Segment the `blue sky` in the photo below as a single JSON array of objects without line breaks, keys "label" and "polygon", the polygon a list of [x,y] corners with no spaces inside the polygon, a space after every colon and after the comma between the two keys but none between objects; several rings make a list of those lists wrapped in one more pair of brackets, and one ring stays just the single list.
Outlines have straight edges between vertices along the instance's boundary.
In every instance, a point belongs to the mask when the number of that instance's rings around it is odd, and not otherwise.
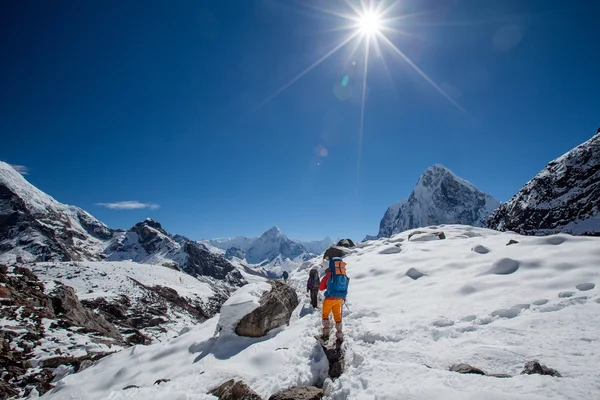
[{"label": "blue sky", "polygon": [[[360,134],[365,52],[364,39],[352,55],[353,40],[274,97],[276,92],[355,31],[335,29],[349,25],[345,19],[314,9],[326,5],[331,12],[353,13],[343,1],[126,1],[103,2],[12,2],[4,6],[0,23],[1,68],[0,83],[0,160],[28,167],[28,180],[60,201],[82,207],[110,226],[126,228],[148,216],[158,220],[170,231],[196,239],[239,235],[256,236],[275,224],[292,238],[352,237],[356,240],[377,232],[379,221],[388,205],[409,195],[420,174],[431,164],[441,163],[500,200],[506,200],[551,160],[591,137],[599,126],[598,25],[600,6],[592,2],[553,1],[400,0],[388,15],[406,17],[386,25],[404,33],[385,31],[385,36],[465,111],[461,111],[380,39],[380,52],[371,39],[362,140]],[[147,209],[114,210],[97,204],[134,201],[147,205]]]}]

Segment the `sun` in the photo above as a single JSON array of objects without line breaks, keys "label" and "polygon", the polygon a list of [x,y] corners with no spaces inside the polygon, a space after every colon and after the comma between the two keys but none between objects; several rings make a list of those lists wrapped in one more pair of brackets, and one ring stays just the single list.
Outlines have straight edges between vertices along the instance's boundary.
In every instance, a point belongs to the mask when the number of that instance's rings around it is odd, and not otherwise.
[{"label": "sun", "polygon": [[368,11],[361,15],[358,22],[358,26],[359,30],[362,34],[371,36],[379,33],[382,27],[382,21],[380,16],[375,13],[371,11]]}]

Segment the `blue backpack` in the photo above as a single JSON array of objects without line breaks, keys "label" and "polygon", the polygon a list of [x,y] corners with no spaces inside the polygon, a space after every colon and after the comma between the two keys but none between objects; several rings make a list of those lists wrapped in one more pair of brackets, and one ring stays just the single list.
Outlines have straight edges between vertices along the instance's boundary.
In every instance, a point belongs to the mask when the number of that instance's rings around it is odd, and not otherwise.
[{"label": "blue backpack", "polygon": [[327,290],[324,297],[337,298],[346,298],[349,284],[349,279],[346,273],[346,263],[342,259],[338,257],[330,258],[329,268],[331,276],[327,284]]}]

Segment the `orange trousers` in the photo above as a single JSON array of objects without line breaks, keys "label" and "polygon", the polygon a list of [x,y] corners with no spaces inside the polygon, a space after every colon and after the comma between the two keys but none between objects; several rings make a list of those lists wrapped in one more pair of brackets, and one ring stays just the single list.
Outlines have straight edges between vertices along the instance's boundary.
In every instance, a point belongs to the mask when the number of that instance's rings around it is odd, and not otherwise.
[{"label": "orange trousers", "polygon": [[326,298],[323,303],[322,312],[322,319],[328,319],[331,312],[333,312],[334,320],[337,324],[338,323],[342,322],[342,307],[343,301],[342,299]]}]

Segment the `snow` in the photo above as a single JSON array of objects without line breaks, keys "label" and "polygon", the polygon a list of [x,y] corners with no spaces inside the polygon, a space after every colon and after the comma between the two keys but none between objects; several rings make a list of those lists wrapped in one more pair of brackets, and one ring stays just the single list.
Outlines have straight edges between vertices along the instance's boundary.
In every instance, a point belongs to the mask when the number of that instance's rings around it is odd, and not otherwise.
[{"label": "snow", "polygon": [[[61,203],[32,185],[19,173],[4,162],[0,161],[0,184],[19,197],[25,204],[28,210],[40,225],[57,232],[58,236],[64,231],[68,231],[69,236],[76,238],[73,248],[75,253],[80,253],[90,258],[97,257],[104,249],[106,242],[93,236],[109,232],[108,227],[95,219],[88,213],[78,207],[66,205]],[[21,243],[25,242],[29,244],[29,249],[44,248],[47,238],[30,226],[13,238],[4,240],[0,244],[12,250],[0,253],[0,263],[14,263],[20,256],[25,262],[34,261],[40,256],[24,249]],[[0,201],[0,214],[10,214],[14,211],[12,202],[4,202],[4,209]],[[93,232],[88,231],[84,225],[88,226]]]},{"label": "snow", "polygon": [[[416,185],[407,200],[402,200],[392,205],[388,208],[381,221],[378,237],[388,237],[394,234],[410,229],[424,227],[434,224],[472,224],[478,226],[483,226],[488,218],[500,204],[497,200],[476,188],[473,184],[459,177],[447,168],[439,164],[437,164],[428,168],[419,178]],[[373,237],[367,235],[368,240]]]},{"label": "snow", "polygon": [[113,298],[123,294],[134,297],[140,293],[139,288],[130,278],[135,280],[147,286],[165,286],[176,290],[180,296],[198,300],[205,301],[214,294],[210,284],[199,280],[185,273],[158,265],[148,264],[141,264],[129,261],[114,262],[37,263],[32,266],[33,272],[44,282],[50,282],[56,280],[74,288],[79,299],[92,299],[100,297]]},{"label": "snow", "polygon": [[[31,266],[32,270],[44,284],[46,293],[50,293],[56,280],[74,288],[79,300],[89,300],[101,297],[110,300],[126,294],[132,302],[132,309],[144,309],[147,299],[148,291],[140,287],[135,281],[149,287],[160,285],[174,289],[180,296],[187,299],[192,304],[207,305],[211,297],[215,295],[214,286],[215,282],[208,278],[197,279],[188,274],[158,265],[146,264],[140,264],[129,261],[120,262],[94,262],[38,263]],[[142,329],[145,334],[158,341],[167,340],[182,329],[196,323],[195,319],[187,313],[169,308],[168,314],[169,320],[162,325],[160,330],[150,327]]]},{"label": "snow", "polygon": [[226,334],[233,334],[237,323],[246,315],[250,313],[260,306],[259,301],[262,295],[270,289],[271,285],[266,282],[260,282],[252,284],[248,284],[237,291],[222,305],[219,318],[218,327],[221,335]]},{"label": "snow", "polygon": [[[447,239],[423,242],[408,242],[409,232],[365,243],[345,257],[350,283],[347,305],[344,309],[346,371],[332,386],[331,399],[547,399],[590,399],[600,397],[600,288],[600,238],[565,236],[529,237],[460,225],[441,225],[436,228],[445,233]],[[306,262],[291,274],[290,284],[300,292],[301,303],[293,313],[289,326],[280,327],[261,339],[240,338],[233,334],[213,337],[219,318],[214,318],[167,342],[127,349],[104,359],[98,365],[60,380],[58,391],[44,395],[43,399],[207,399],[205,392],[231,378],[241,379],[265,398],[281,389],[296,385],[315,384],[323,381],[327,367],[323,352],[313,337],[320,329],[320,315],[307,304],[305,287],[311,262]],[[254,306],[261,291],[260,285],[241,289],[225,306],[225,320],[235,320],[244,306]],[[564,378],[519,375],[525,362],[535,359],[558,370]],[[447,371],[450,365],[465,362],[489,372],[515,375],[508,379],[454,373]],[[400,253],[381,252],[391,246],[400,246]],[[163,378],[172,380],[159,386],[152,383]],[[132,383],[140,389],[121,390]],[[561,292],[572,292],[571,297],[560,297]],[[506,246],[512,238],[520,243]],[[483,248],[488,252],[473,251]]]}]

